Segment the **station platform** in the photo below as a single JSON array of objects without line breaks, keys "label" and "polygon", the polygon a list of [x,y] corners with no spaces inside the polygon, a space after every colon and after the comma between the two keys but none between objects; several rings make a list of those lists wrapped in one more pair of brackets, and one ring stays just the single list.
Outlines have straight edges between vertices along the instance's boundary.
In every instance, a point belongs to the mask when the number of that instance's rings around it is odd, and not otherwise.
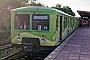
[{"label": "station platform", "polygon": [[71,35],[70,36],[67,40],[66,38],[66,41],[65,41],[59,46],[51,53],[43,60],[90,60],[90,26],[82,26],[80,27]]}]

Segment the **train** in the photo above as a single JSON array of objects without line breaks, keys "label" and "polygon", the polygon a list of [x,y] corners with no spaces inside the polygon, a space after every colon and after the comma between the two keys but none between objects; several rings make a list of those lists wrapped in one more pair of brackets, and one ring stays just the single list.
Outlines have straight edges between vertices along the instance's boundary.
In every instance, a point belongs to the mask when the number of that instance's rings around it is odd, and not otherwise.
[{"label": "train", "polygon": [[86,20],[81,18],[81,17],[77,18],[80,20],[80,26],[88,25],[89,27],[89,22]]},{"label": "train", "polygon": [[22,7],[14,9],[11,10],[11,42],[13,46],[17,47],[22,49],[22,51],[34,52],[47,51],[52,50],[56,47],[61,43],[76,30],[79,26],[80,20],[79,20],[73,16],[70,15],[57,9],[47,7],[39,6],[24,6],[26,7]]}]

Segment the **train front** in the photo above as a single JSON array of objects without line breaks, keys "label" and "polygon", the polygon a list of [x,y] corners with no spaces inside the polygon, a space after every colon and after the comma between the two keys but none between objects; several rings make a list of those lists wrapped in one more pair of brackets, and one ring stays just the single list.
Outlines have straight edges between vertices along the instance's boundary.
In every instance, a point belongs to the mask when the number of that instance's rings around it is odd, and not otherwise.
[{"label": "train front", "polygon": [[[26,9],[27,8],[23,9],[21,7],[21,11],[20,9],[16,9],[12,11],[11,16],[11,37],[12,41],[11,42],[13,45],[14,46],[21,48],[22,48],[23,51],[36,52],[43,50],[41,51],[46,50],[52,50],[56,44],[55,35],[55,31],[53,30],[55,30],[54,26],[53,29],[52,27],[50,32],[50,28],[50,23],[49,25],[50,21],[50,13],[45,12],[43,13],[39,12],[41,13],[38,12],[39,13],[35,14],[36,12],[30,12],[30,10]],[[36,9],[32,10],[34,11]],[[55,21],[51,20],[53,21],[52,23]],[[54,25],[53,23],[52,25]]]}]

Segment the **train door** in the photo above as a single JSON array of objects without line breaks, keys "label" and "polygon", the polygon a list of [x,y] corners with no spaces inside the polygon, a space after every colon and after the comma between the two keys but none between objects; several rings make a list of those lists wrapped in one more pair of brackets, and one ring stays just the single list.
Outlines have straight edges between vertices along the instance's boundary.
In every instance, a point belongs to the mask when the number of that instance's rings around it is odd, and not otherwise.
[{"label": "train door", "polygon": [[60,16],[60,40],[62,40],[62,16]]}]

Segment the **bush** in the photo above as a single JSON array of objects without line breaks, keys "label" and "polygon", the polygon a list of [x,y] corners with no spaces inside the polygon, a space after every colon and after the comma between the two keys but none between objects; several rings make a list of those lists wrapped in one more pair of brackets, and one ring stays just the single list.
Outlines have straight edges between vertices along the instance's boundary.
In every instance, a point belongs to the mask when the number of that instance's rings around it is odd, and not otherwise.
[{"label": "bush", "polygon": [[10,35],[10,31],[0,31],[0,39],[2,39],[10,37],[11,33]]}]

